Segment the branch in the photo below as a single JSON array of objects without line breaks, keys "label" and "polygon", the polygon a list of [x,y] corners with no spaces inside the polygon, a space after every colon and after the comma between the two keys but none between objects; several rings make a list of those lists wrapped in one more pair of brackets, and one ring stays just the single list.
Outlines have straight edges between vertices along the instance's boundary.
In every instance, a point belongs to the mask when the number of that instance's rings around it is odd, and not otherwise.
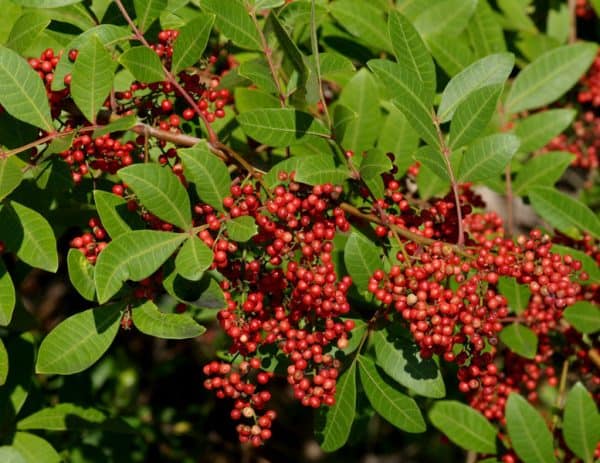
[{"label": "branch", "polygon": [[576,42],[577,36],[577,27],[576,4],[576,0],[568,0],[569,22],[569,30],[568,43],[571,44]]}]

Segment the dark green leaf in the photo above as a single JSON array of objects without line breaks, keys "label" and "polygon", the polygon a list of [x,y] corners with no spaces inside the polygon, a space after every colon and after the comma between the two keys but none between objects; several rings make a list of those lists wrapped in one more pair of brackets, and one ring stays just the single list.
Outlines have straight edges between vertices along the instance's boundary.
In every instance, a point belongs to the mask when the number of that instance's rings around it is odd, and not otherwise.
[{"label": "dark green leaf", "polygon": [[145,303],[132,309],[132,315],[134,324],[138,330],[148,335],[166,339],[185,339],[197,337],[205,332],[206,328],[198,324],[189,316],[185,314],[162,313],[152,301],[146,301]]},{"label": "dark green leaf", "polygon": [[144,83],[150,83],[164,81],[165,76],[161,62],[156,52],[144,46],[140,46],[130,48],[119,57],[119,61],[133,76],[137,80]]},{"label": "dark green leaf", "polygon": [[498,288],[503,296],[507,299],[510,309],[518,314],[522,313],[527,307],[531,293],[527,285],[519,284],[514,278],[506,277],[500,277],[498,284]]},{"label": "dark green leaf", "polygon": [[296,181],[312,185],[328,183],[335,185],[342,185],[348,177],[349,173],[347,168],[336,166],[332,157],[325,154],[314,156],[311,155],[299,157],[295,170],[296,173],[295,178]]},{"label": "dark green leaf", "polygon": [[500,333],[499,336],[503,343],[512,351],[525,358],[533,359],[537,353],[538,339],[536,334],[530,329],[517,323],[515,323],[505,327]]},{"label": "dark green leaf", "polygon": [[352,278],[353,282],[360,291],[366,291],[370,279],[376,270],[381,268],[382,264],[379,248],[374,243],[364,236],[356,232],[352,232],[344,248],[344,262],[349,274]]},{"label": "dark green leaf", "polygon": [[[40,346],[36,364],[36,372],[43,374],[61,374],[66,375],[80,372],[90,367],[103,355],[112,343],[116,335],[120,325],[121,312],[123,308],[123,304],[114,304],[84,311],[71,316],[60,323],[45,337]],[[37,429],[34,427],[22,425],[18,429]]]},{"label": "dark green leaf", "polygon": [[195,185],[196,191],[201,200],[220,211],[224,211],[223,201],[225,197],[229,196],[230,192],[231,181],[228,169],[224,162],[211,153],[209,147],[204,141],[188,149],[179,150],[178,153],[182,160],[184,165],[184,171],[187,179]]},{"label": "dark green leaf", "polygon": [[213,251],[200,239],[196,236],[190,236],[186,241],[179,251],[175,261],[175,265],[178,273],[183,277],[192,281],[196,281],[201,279],[205,270],[209,268],[213,260]]},{"label": "dark green leaf", "polygon": [[535,409],[527,400],[517,393],[511,393],[506,404],[506,417],[508,432],[513,447],[518,456],[526,463],[551,463],[556,461],[554,456],[553,439],[551,434],[544,420]]},{"label": "dark green leaf", "polygon": [[587,301],[579,301],[567,308],[563,315],[566,320],[581,333],[591,334],[600,330],[600,309],[598,306]]},{"label": "dark green leaf", "polygon": [[390,331],[384,329],[372,332],[372,340],[376,354],[376,363],[393,379],[417,394],[427,397],[436,398],[443,398],[446,394],[445,385],[438,366],[433,359],[422,359],[415,343],[407,337],[392,335]]},{"label": "dark green leaf", "polygon": [[44,85],[38,74],[30,67],[26,60],[14,51],[0,46],[0,104],[10,115],[19,120],[40,128],[48,132],[53,132],[54,128],[51,118],[49,105]]},{"label": "dark green leaf", "polygon": [[58,431],[87,429],[99,427],[107,418],[104,412],[94,408],[86,408],[70,403],[62,403],[57,405],[43,409],[24,418],[17,423],[17,429],[22,430],[41,430]]},{"label": "dark green leaf", "polygon": [[70,87],[73,100],[79,109],[90,122],[95,122],[97,114],[102,107],[111,90],[113,83],[115,64],[112,60],[111,56],[97,36],[93,35],[83,44],[79,50],[77,58],[73,66],[71,83]]},{"label": "dark green leaf", "polygon": [[329,137],[329,131],[321,122],[314,118],[308,113],[289,108],[266,108],[240,114],[237,118],[246,134],[258,141],[267,145],[275,147],[284,147],[301,143],[310,136]]},{"label": "dark green leaf", "polygon": [[368,151],[367,152],[360,165],[359,171],[361,178],[376,198],[384,198],[384,186],[381,174],[391,171],[393,166],[391,161],[387,154],[379,149],[375,148]]},{"label": "dark green leaf", "polygon": [[359,38],[371,47],[377,50],[392,51],[386,25],[381,11],[368,0],[338,0],[331,3],[329,10],[332,15],[341,25],[353,35]]},{"label": "dark green leaf", "polygon": [[[521,141],[520,151],[527,153],[534,151],[543,147],[557,135],[564,131],[571,123],[576,115],[576,111],[569,109],[549,109],[519,120],[515,128],[515,133]],[[547,164],[552,164],[549,160]]]},{"label": "dark green leaf", "polygon": [[394,106],[390,106],[388,115],[385,120],[381,129],[377,147],[385,152],[394,153],[394,163],[398,168],[398,174],[403,174],[414,161],[412,155],[416,151],[419,144],[419,137],[401,111]]},{"label": "dark green leaf", "polygon": [[[136,125],[138,121],[137,116],[132,114],[132,115],[120,117],[104,126],[100,127],[93,132],[93,138],[97,138],[109,133],[129,130],[131,128]],[[69,145],[62,149],[56,148],[57,152],[63,151],[67,149],[71,145],[72,140],[66,140]]]},{"label": "dark green leaf", "polygon": [[120,196],[100,190],[94,190],[94,200],[101,223],[111,238],[113,239],[132,230],[132,228],[143,228],[143,222],[138,215],[128,210],[126,201]]},{"label": "dark green leaf", "polygon": [[600,416],[597,409],[597,405],[591,395],[579,381],[568,393],[565,407],[563,421],[563,435],[566,443],[571,450],[586,463],[592,463],[594,460],[595,449],[600,439]]},{"label": "dark green leaf", "polygon": [[[5,383],[0,389],[0,412],[3,422],[11,421],[12,422],[23,406],[28,396],[32,384],[34,359],[35,355],[34,341],[31,333],[27,333],[20,336],[12,336],[4,339],[4,341],[8,355],[8,361],[9,367],[8,376]],[[18,364],[18,368],[11,368],[10,365],[14,366]]]},{"label": "dark green leaf", "polygon": [[215,18],[213,14],[197,14],[196,17],[189,22],[179,30],[179,34],[174,44],[172,61],[171,72],[175,74],[187,67],[197,63],[200,59],[206,47]]},{"label": "dark green leaf", "polygon": [[151,275],[155,272],[186,238],[185,234],[173,233],[145,230],[139,230],[126,233],[115,238],[99,255],[95,269],[95,280],[98,299],[101,304],[107,302],[121,287],[124,281],[129,279],[139,281]]},{"label": "dark green leaf", "polygon": [[257,110],[256,108],[280,108],[280,102],[278,98],[261,90],[248,88],[237,87],[234,92],[234,99],[238,112],[240,113]]},{"label": "dark green leaf", "polygon": [[508,134],[494,134],[475,140],[470,146],[463,159],[458,172],[458,181],[463,182],[472,182],[484,180],[492,177],[501,173],[512,157],[517,152],[519,145],[519,140],[516,136]]},{"label": "dark green leaf", "polygon": [[475,12],[471,18],[466,30],[470,43],[479,59],[491,54],[506,51],[506,46],[502,29],[493,11],[487,1],[479,1],[476,8]]},{"label": "dark green leaf", "polygon": [[0,386],[3,386],[5,383],[8,375],[9,369],[9,363],[8,354],[1,338],[0,339]]},{"label": "dark green leaf", "polygon": [[414,154],[414,158],[426,166],[442,180],[446,182],[450,182],[450,176],[447,165],[443,155],[440,150],[429,146],[423,146]]},{"label": "dark green leaf", "polygon": [[249,240],[258,233],[258,228],[253,217],[249,216],[241,216],[232,219],[225,222],[226,231],[230,239],[237,242],[245,242]]},{"label": "dark green leaf", "polygon": [[400,392],[390,384],[388,380],[379,373],[373,361],[369,358],[359,354],[358,358],[360,377],[364,390],[371,404],[376,412],[396,427],[407,432],[414,433],[420,433],[426,431],[426,426],[420,410],[415,400]]},{"label": "dark green leaf", "polygon": [[137,26],[141,32],[145,32],[167,7],[168,1],[166,0],[133,0],[133,4],[135,9]]},{"label": "dark green leaf", "polygon": [[[241,63],[238,69],[239,75],[245,77],[253,82],[258,87],[270,93],[278,93],[277,87],[270,72],[268,65],[263,59],[255,59],[257,60],[252,60]],[[278,107],[280,106],[278,102]]]},{"label": "dark green leaf", "polygon": [[335,404],[322,410],[321,420],[317,424],[317,429],[319,442],[322,449],[327,452],[332,452],[340,448],[347,442],[355,415],[356,411],[356,362],[352,362],[349,367],[339,378],[336,385]]},{"label": "dark green leaf", "polygon": [[434,404],[429,413],[429,417],[433,425],[446,435],[450,440],[464,449],[487,454],[492,454],[496,453],[496,436],[498,432],[484,416],[471,407],[456,401],[447,400],[449,401],[438,401]]},{"label": "dark green leaf", "polygon": [[437,63],[449,77],[453,77],[462,71],[475,61],[475,55],[470,49],[466,40],[463,36],[453,36],[445,34],[439,34],[427,37],[427,43],[431,52]]},{"label": "dark green leaf", "polygon": [[52,272],[56,272],[58,265],[58,256],[55,236],[51,226],[41,214],[18,203],[11,201],[0,210],[0,233],[8,249],[16,253],[21,260],[33,267],[40,268]]},{"label": "dark green leaf", "polygon": [[156,164],[137,164],[120,169],[118,175],[136,195],[142,204],[146,208],[160,219],[173,224],[185,230],[189,229],[192,225],[191,208],[189,197],[186,190],[179,180],[170,169],[162,167]]},{"label": "dark green leaf", "polygon": [[477,0],[440,0],[428,7],[418,16],[414,22],[414,26],[419,32],[423,36],[448,33],[456,35],[460,34],[467,24],[477,5]]},{"label": "dark green leaf", "polygon": [[396,58],[401,66],[415,76],[422,82],[425,92],[431,95],[427,98],[431,100],[436,88],[436,79],[434,63],[422,39],[417,31],[410,21],[400,13],[396,11],[392,11],[389,16],[388,21],[388,29],[392,45]]},{"label": "dark green leaf", "polygon": [[384,60],[372,60],[367,63],[369,67],[388,89],[394,97],[393,101],[403,113],[415,131],[429,144],[435,146],[439,145],[438,135],[432,120],[433,112],[422,85],[417,79],[409,75],[401,68],[399,64]]},{"label": "dark green leaf", "polygon": [[592,63],[596,55],[597,45],[590,43],[577,43],[553,49],[545,53],[522,70],[516,78],[508,95],[505,106],[509,114],[540,107],[551,103],[560,97],[576,83]]},{"label": "dark green leaf", "polygon": [[88,300],[93,301],[95,297],[94,267],[80,251],[76,249],[70,249],[67,258],[69,278],[72,284],[82,297]]},{"label": "dark green leaf", "polygon": [[253,50],[261,50],[262,46],[259,34],[249,14],[241,0],[229,0],[225,2],[221,0],[201,0],[200,5],[202,8],[216,15],[215,23],[218,29],[238,46]]},{"label": "dark green leaf", "polygon": [[556,181],[560,179],[567,168],[574,159],[574,155],[569,152],[558,151],[545,153],[535,157],[528,161],[518,173],[513,183],[513,193],[523,197],[531,188],[538,186],[552,186]]},{"label": "dark green leaf", "polygon": [[0,259],[0,326],[7,326],[11,321],[16,302],[16,295],[14,285],[10,275],[4,265],[3,261]]},{"label": "dark green leaf", "polygon": [[498,100],[503,88],[503,84],[497,84],[479,88],[470,93],[457,107],[452,121],[450,133],[450,146],[453,150],[469,144],[477,137],[482,134],[495,113]]},{"label": "dark green leaf", "polygon": [[19,186],[23,178],[23,173],[20,160],[14,156],[11,157],[0,159],[0,201],[10,194],[13,190]]},{"label": "dark green leaf", "polygon": [[343,140],[345,135],[351,127],[356,127],[356,122],[358,119],[358,113],[344,105],[340,103],[335,106],[333,114],[333,131],[337,140]]},{"label": "dark green leaf", "polygon": [[597,238],[600,238],[600,220],[586,205],[566,194],[558,191],[550,187],[535,187],[528,190],[528,194],[533,207],[540,216],[554,227],[565,233],[573,233],[573,228],[579,230],[586,231]]},{"label": "dark green leaf", "polygon": [[441,122],[446,122],[450,120],[459,104],[473,91],[479,88],[491,85],[504,83],[510,74],[514,64],[514,56],[509,53],[500,53],[488,56],[475,62],[451,79],[442,94],[441,102],[437,112],[439,118]]}]

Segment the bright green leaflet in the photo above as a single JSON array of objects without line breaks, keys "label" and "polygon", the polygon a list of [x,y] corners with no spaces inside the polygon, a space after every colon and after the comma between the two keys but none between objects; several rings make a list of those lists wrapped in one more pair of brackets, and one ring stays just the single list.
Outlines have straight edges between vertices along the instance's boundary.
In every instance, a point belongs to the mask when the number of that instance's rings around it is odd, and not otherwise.
[{"label": "bright green leaflet", "polygon": [[16,432],[11,446],[15,448],[21,453],[27,463],[37,463],[41,462],[48,463],[59,463],[63,460],[57,452],[48,441],[36,435],[25,432]]},{"label": "bright green leaflet", "polygon": [[22,168],[17,157],[12,156],[4,159],[0,159],[0,201],[10,194],[13,190],[19,186],[23,178]]},{"label": "bright green leaflet", "polygon": [[377,148],[367,151],[360,165],[359,173],[361,178],[375,197],[379,198],[384,196],[384,186],[381,174],[392,170],[392,163],[390,159],[384,151]]},{"label": "bright green leaflet", "polygon": [[20,16],[13,26],[5,46],[14,50],[22,54],[36,41],[41,33],[50,23],[50,17],[43,12],[31,11],[32,12],[27,12]]},{"label": "bright green leaflet", "polygon": [[356,287],[361,291],[366,291],[370,279],[375,271],[381,267],[382,263],[378,247],[371,241],[363,235],[356,232],[352,232],[346,244],[344,251],[344,263]]},{"label": "bright green leaflet", "polygon": [[146,83],[160,82],[165,80],[165,76],[160,59],[154,51],[144,46],[133,47],[121,54],[118,61],[133,75],[136,80]]},{"label": "bright green leaflet", "polygon": [[9,370],[9,363],[8,354],[5,347],[4,343],[0,337],[0,386],[4,385],[8,376]]},{"label": "bright green leaflet", "polygon": [[242,1],[240,0],[229,0],[225,2],[221,0],[201,0],[200,5],[202,8],[216,15],[215,26],[238,46],[252,50],[261,50],[262,46],[259,34]]},{"label": "bright green leaflet", "polygon": [[106,420],[106,415],[102,412],[94,408],[86,408],[70,403],[62,403],[51,407],[45,408],[26,417],[19,421],[17,425],[17,429],[22,430],[35,430],[39,429],[43,430],[62,431],[74,428],[79,425],[87,427],[94,427]]},{"label": "bright green leaflet", "polygon": [[160,311],[152,301],[146,301],[145,303],[132,309],[133,322],[137,329],[146,334],[166,339],[185,339],[197,337],[205,332],[206,328],[196,323],[189,315],[185,314],[164,313]]},{"label": "bright green leaflet", "polygon": [[67,261],[69,277],[70,281],[81,296],[88,300],[93,301],[95,297],[94,267],[80,251],[76,249],[70,249],[67,256]]},{"label": "bright green leaflet", "polygon": [[414,21],[414,26],[419,33],[424,36],[449,33],[457,36],[466,26],[477,5],[477,0],[440,0],[425,9]]},{"label": "bright green leaflet", "polygon": [[167,7],[168,1],[166,0],[134,0],[133,3],[135,9],[137,25],[141,32],[146,31],[150,26],[160,15],[163,10]]},{"label": "bright green leaflet", "polygon": [[11,321],[16,302],[16,295],[14,285],[12,279],[5,266],[2,260],[0,260],[0,326],[7,326]]},{"label": "bright green leaflet", "polygon": [[185,188],[170,169],[162,167],[157,164],[136,164],[119,170],[119,176],[137,196],[143,206],[159,218],[186,230],[192,227],[191,207],[189,197]]},{"label": "bright green leaflet", "polygon": [[524,284],[520,284],[513,278],[501,276],[498,283],[498,288],[501,294],[507,298],[509,306],[515,313],[520,314],[526,309],[531,295],[531,292],[528,286]]},{"label": "bright green leaflet", "polygon": [[211,14],[199,14],[179,30],[179,34],[174,44],[171,71],[174,75],[175,74],[187,67],[192,65],[199,61],[206,47],[213,24],[215,20],[215,16]]},{"label": "bright green leaflet", "polygon": [[26,60],[13,50],[0,46],[0,103],[8,113],[17,119],[26,122],[49,132],[55,131],[51,118],[49,104],[43,83],[39,76],[29,65]]},{"label": "bright green leaflet", "polygon": [[513,447],[519,457],[526,463],[551,463],[556,461],[554,456],[553,443],[553,438],[544,420],[532,405],[528,403],[526,399],[517,393],[511,393],[506,404],[506,417],[508,432]]},{"label": "bright green leaflet", "polygon": [[513,193],[521,196],[526,195],[531,188],[538,186],[552,186],[555,182],[559,180],[574,158],[573,153],[557,151],[558,152],[551,152],[535,157],[528,161],[518,173],[513,183]]},{"label": "bright green leaflet", "polygon": [[[515,129],[515,133],[521,141],[520,151],[529,153],[545,146],[554,137],[566,129],[571,123],[576,115],[576,111],[569,109],[551,109],[537,113],[519,120]],[[551,164],[550,160],[547,164]]]},{"label": "bright green leaflet", "polygon": [[226,220],[225,227],[229,238],[237,242],[245,242],[249,240],[258,233],[258,228],[253,217],[249,216],[240,216],[227,221]]},{"label": "bright green leaflet", "polygon": [[80,372],[86,369],[96,362],[110,346],[118,331],[121,313],[123,308],[122,304],[114,304],[84,311],[71,316],[54,328],[44,339],[41,344],[36,364],[36,372],[47,374],[71,374]]},{"label": "bright green leaflet", "polygon": [[16,448],[7,446],[0,446],[0,460],[4,463],[27,463],[22,455]]},{"label": "bright green leaflet", "polygon": [[512,157],[517,152],[519,145],[519,140],[516,136],[508,134],[494,134],[475,140],[469,147],[463,159],[458,172],[458,181],[463,182],[473,182],[487,179],[501,173]]},{"label": "bright green leaflet", "polygon": [[196,236],[190,236],[185,242],[178,253],[175,261],[175,265],[178,272],[182,277],[192,281],[196,281],[201,279],[205,270],[209,268],[213,260],[213,252],[201,239]]},{"label": "bright green leaflet", "polygon": [[595,448],[600,438],[600,416],[595,402],[591,395],[579,381],[573,387],[568,394],[565,406],[563,420],[563,436],[569,448],[586,463],[592,463],[594,460],[594,454]]},{"label": "bright green leaflet", "polygon": [[121,197],[112,193],[100,190],[94,190],[93,195],[96,208],[103,226],[111,238],[113,239],[132,230],[132,228],[143,228],[144,224],[137,214],[132,212],[127,209],[127,202]]},{"label": "bright green leaflet", "polygon": [[533,359],[537,352],[538,339],[535,333],[530,329],[517,323],[515,323],[505,327],[500,333],[499,336],[502,342],[508,346],[510,350],[526,358]]},{"label": "bright green leaflet", "polygon": [[420,433],[426,431],[426,426],[420,410],[414,399],[400,392],[394,387],[378,372],[374,362],[369,358],[358,354],[358,360],[361,383],[368,398],[374,409],[384,418],[396,427],[410,433]]},{"label": "bright green leaflet", "polygon": [[591,334],[600,330],[600,308],[599,306],[587,301],[580,301],[568,307],[565,311],[563,315],[566,320],[579,331],[582,333]]},{"label": "bright green leaflet", "polygon": [[295,177],[296,181],[302,182],[311,185],[330,183],[336,185],[342,185],[349,175],[349,170],[345,167],[339,167],[335,166],[333,158],[325,155],[318,155],[316,156],[311,155],[307,156],[301,156],[296,166],[296,173]]},{"label": "bright green leaflet", "polygon": [[465,449],[486,454],[492,454],[496,453],[496,436],[498,432],[484,416],[469,406],[457,401],[450,400],[446,401],[437,401],[433,406],[429,412],[429,417],[434,426],[444,433],[448,438],[456,444]]}]

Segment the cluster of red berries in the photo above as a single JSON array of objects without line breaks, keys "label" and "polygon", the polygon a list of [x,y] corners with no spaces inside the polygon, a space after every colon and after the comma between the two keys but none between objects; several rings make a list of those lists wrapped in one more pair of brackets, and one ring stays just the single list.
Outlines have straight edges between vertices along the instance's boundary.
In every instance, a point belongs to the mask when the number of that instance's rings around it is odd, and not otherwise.
[{"label": "cluster of red berries", "polygon": [[600,150],[600,118],[595,115],[593,111],[585,111],[573,124],[571,135],[564,133],[557,136],[544,148],[548,151],[560,150],[570,152],[574,154],[575,158],[572,163],[573,167],[578,167],[592,171],[597,170],[600,164],[599,158]]},{"label": "cluster of red berries", "polygon": [[107,234],[105,230],[102,226],[98,218],[91,218],[88,223],[91,232],[86,232],[81,235],[74,238],[70,241],[70,246],[75,249],[78,249],[87,259],[91,264],[95,264],[99,254],[107,245]]},{"label": "cluster of red berries", "polygon": [[[234,243],[224,237],[215,239],[213,235],[220,229],[222,220],[210,209],[201,211],[207,227],[198,236],[215,249],[214,264],[227,279],[222,283],[228,306],[217,315],[221,326],[232,341],[230,352],[247,358],[252,368],[257,369],[262,348],[273,346],[278,348],[278,361],[287,364],[287,380],[293,387],[295,396],[303,405],[315,408],[335,403],[336,382],[341,364],[334,356],[335,351],[347,347],[349,333],[354,327],[354,321],[341,319],[351,310],[346,296],[352,282],[349,277],[338,278],[333,262],[333,240],[338,230],[346,231],[350,228],[345,214],[336,204],[342,190],[330,184],[318,185],[311,187],[293,181],[293,175],[282,173],[279,178],[282,184],[273,189],[273,195],[262,202],[254,184],[247,183],[243,185],[235,184],[224,202],[228,217],[253,216],[259,231],[249,243]],[[256,434],[257,429],[240,426],[238,430],[242,441],[250,439],[254,443],[260,443],[267,434]],[[214,382],[209,382],[207,387],[215,388]],[[255,378],[262,384],[258,373]]]},{"label": "cluster of red berries", "polygon": [[588,0],[576,0],[575,9],[576,16],[584,20],[589,20],[595,18],[595,13],[591,5]]},{"label": "cluster of red berries", "polygon": [[51,114],[53,118],[59,117],[65,103],[65,100],[71,91],[67,88],[58,91],[54,91],[50,88],[54,79],[54,73],[63,52],[56,53],[53,49],[49,48],[42,52],[39,58],[30,58],[28,61],[31,68],[35,70],[43,81],[45,85],[47,95],[51,110]]}]

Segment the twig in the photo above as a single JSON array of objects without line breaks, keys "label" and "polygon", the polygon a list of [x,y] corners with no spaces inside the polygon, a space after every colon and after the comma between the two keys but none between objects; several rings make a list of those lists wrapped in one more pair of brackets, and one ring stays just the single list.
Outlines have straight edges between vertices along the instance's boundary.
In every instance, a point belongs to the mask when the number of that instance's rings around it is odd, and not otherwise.
[{"label": "twig", "polygon": [[551,428],[551,431],[553,431],[558,423],[559,417],[558,411],[562,409],[564,405],[566,390],[567,379],[568,373],[569,361],[565,360],[563,363],[560,380],[558,394],[556,398],[555,405],[555,410]]},{"label": "twig", "polygon": [[577,36],[577,27],[576,4],[576,0],[568,0],[569,24],[569,30],[568,43],[572,44],[576,42]]},{"label": "twig", "polygon": [[[167,80],[184,99],[202,120],[207,132],[208,138],[211,143],[217,142],[218,138],[206,116],[202,112],[193,98],[179,83],[174,75],[163,65],[161,66]],[[115,0],[115,2],[125,20],[131,28],[135,35],[135,38],[148,48],[152,49],[152,48],[142,33],[137,27],[127,12],[121,0]]]},{"label": "twig", "polygon": [[457,182],[453,171],[450,159],[451,153],[451,149],[446,144],[440,127],[440,123],[435,113],[432,113],[432,117],[436,130],[441,151],[443,155],[444,159],[451,183],[452,190],[455,198],[455,203],[458,226],[458,238],[457,245],[461,248],[464,244],[464,227]]},{"label": "twig", "polygon": [[509,238],[514,235],[514,195],[512,187],[512,171],[510,163],[505,167],[505,194],[506,198],[507,218],[507,225],[508,229],[507,232]]}]

